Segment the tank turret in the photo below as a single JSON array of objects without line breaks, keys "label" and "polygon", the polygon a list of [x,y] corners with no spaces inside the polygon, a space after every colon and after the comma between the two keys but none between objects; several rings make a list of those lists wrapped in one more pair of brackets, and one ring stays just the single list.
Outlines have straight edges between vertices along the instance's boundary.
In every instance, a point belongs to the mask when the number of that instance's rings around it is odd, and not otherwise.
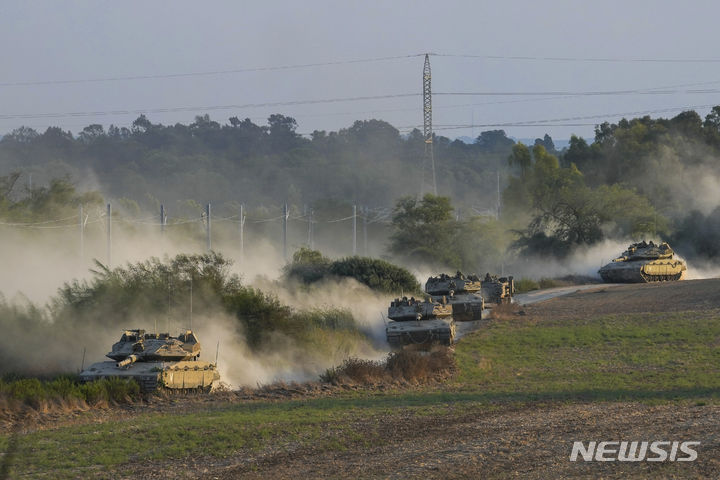
[{"label": "tank turret", "polygon": [[648,242],[644,241],[637,243],[633,243],[619,256],[601,268],[598,272],[604,281],[610,283],[636,283],[680,280],[684,277],[687,267],[683,261],[675,257],[674,252],[666,242],[656,244],[652,241]]},{"label": "tank turret", "polygon": [[454,277],[443,273],[437,276],[429,277],[425,286],[425,292],[432,297],[433,300],[439,302],[446,302],[451,306],[453,319],[456,321],[473,321],[482,319],[482,313],[485,307],[485,300],[482,294],[482,283],[479,277],[475,275],[464,276],[459,270]]},{"label": "tank turret", "polygon": [[197,390],[209,391],[215,381],[220,380],[216,365],[198,360],[201,350],[201,346],[192,330],[186,330],[175,338],[166,333],[147,333],[142,329],[125,330],[119,341],[114,344],[107,356],[115,362],[97,362],[79,374],[82,381],[89,381],[111,377],[133,378],[137,381],[143,391],[151,391],[161,386],[168,389]]},{"label": "tank turret", "polygon": [[389,344],[393,347],[399,347],[416,344],[427,345],[438,343],[449,345],[454,344],[455,332],[455,326],[452,316],[452,307],[443,302],[434,301],[429,298],[422,300],[404,297],[393,300],[388,309],[388,316],[390,320],[386,327],[386,337]]}]

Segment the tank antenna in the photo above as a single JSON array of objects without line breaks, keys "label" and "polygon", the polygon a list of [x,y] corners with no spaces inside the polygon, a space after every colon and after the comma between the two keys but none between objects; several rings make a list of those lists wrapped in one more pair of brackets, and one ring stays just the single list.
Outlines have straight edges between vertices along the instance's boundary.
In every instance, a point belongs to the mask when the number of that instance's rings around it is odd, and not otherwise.
[{"label": "tank antenna", "polygon": [[192,330],[193,314],[193,282],[192,275],[191,273],[190,280],[190,330]]},{"label": "tank antenna", "polygon": [[83,350],[83,352],[81,364],[81,371],[85,370],[84,369],[84,363],[86,352],[86,347],[84,347]]},{"label": "tank antenna", "polygon": [[219,350],[219,346],[220,340],[218,340],[216,350],[215,367],[217,367],[218,359]]}]

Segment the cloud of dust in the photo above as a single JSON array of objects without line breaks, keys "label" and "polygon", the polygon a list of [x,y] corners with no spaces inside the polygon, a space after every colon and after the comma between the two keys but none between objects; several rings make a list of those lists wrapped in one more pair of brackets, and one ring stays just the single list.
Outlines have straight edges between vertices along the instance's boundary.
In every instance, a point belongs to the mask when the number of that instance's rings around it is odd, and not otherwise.
[{"label": "cloud of dust", "polygon": [[[7,299],[0,321],[0,358],[6,363],[0,371],[35,374],[79,371],[85,354],[84,365],[107,360],[106,355],[125,329],[142,328],[152,333],[156,327],[175,336],[189,323],[183,311],[178,318],[149,318],[141,313],[125,318],[105,318],[92,325],[61,325],[53,323],[49,303],[63,284],[74,279],[91,278],[92,258],[107,264],[106,222],[97,212],[91,212],[98,220],[86,226],[84,238],[84,251],[81,259],[79,227],[48,230],[8,229],[2,232],[4,247],[0,252],[3,273],[0,277],[0,293]],[[284,261],[276,247],[266,241],[254,241],[241,259],[237,238],[219,229],[212,247],[233,261],[232,272],[240,275],[243,283],[277,295],[280,301],[296,310],[335,308],[349,309],[369,341],[327,347],[322,351],[308,351],[289,338],[276,335],[265,349],[258,352],[250,349],[235,319],[218,309],[211,314],[199,312],[193,322],[203,347],[202,360],[214,361],[216,344],[220,339],[219,366],[224,381],[234,386],[263,384],[275,381],[298,381],[316,378],[319,373],[351,356],[376,359],[385,355],[383,314],[387,312],[390,296],[376,293],[352,279],[324,283],[310,292],[294,286],[284,286],[278,281]],[[111,252],[113,266],[143,261],[151,257],[173,256],[179,253],[202,253],[205,249],[205,239],[201,228],[194,225],[180,235],[170,231],[163,235],[155,225],[132,224],[114,218]]]}]

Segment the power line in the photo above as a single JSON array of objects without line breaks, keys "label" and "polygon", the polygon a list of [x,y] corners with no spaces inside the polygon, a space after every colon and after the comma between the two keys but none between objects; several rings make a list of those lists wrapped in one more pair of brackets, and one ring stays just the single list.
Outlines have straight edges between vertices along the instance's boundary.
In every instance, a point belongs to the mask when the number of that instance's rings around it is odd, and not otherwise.
[{"label": "power line", "polygon": [[611,57],[583,57],[539,56],[511,56],[489,55],[456,54],[430,53],[431,56],[443,57],[476,59],[495,60],[511,60],[534,61],[580,62],[611,63],[720,63],[720,58],[633,58]]},{"label": "power line", "polygon": [[[644,115],[677,111],[683,111],[714,107],[717,104],[705,104],[703,105],[697,105],[677,107],[669,107],[660,109],[637,111],[621,112],[583,116],[577,116],[560,118],[520,121],[495,123],[475,124],[455,124],[437,125],[433,128],[437,130],[448,130],[472,128],[497,127],[511,127],[546,126],[595,126],[597,123],[557,123],[560,122],[569,122],[578,120],[603,119],[610,117],[623,117],[633,115]],[[410,126],[396,127],[402,131],[412,130],[421,126]]]},{"label": "power line", "polygon": [[405,93],[403,94],[395,94],[351,97],[305,100],[273,102],[250,104],[223,105],[205,106],[158,108],[127,110],[93,111],[95,112],[68,112],[25,114],[0,114],[0,119],[17,119],[50,118],[97,116],[134,114],[180,112],[205,111],[241,109],[316,104],[320,104],[374,100],[395,98],[414,97],[418,97],[422,94],[416,93]]},{"label": "power line", "polygon": [[[367,58],[271,66],[249,67],[230,69],[193,72],[179,72],[164,74],[148,74],[126,75],[78,79],[59,79],[12,81],[0,82],[0,87],[34,86],[93,83],[146,80],[191,77],[218,76],[257,72],[280,71],[315,68],[330,66],[379,62],[422,57],[425,53],[417,53],[405,55],[385,56]],[[573,57],[551,56],[521,56],[457,54],[447,53],[429,53],[426,55],[438,57],[495,60],[547,61],[562,62],[626,63],[720,63],[720,58],[633,58],[611,57]]]},{"label": "power line", "polygon": [[269,71],[276,71],[313,68],[338,65],[367,63],[412,58],[421,56],[425,54],[410,54],[406,55],[391,56],[357,59],[286,65],[276,66],[254,67],[224,70],[162,74],[148,74],[82,79],[66,79],[30,81],[4,82],[0,83],[0,87],[31,86],[66,84],[93,83],[121,81],[190,77],[209,76],[218,76],[232,74]]}]

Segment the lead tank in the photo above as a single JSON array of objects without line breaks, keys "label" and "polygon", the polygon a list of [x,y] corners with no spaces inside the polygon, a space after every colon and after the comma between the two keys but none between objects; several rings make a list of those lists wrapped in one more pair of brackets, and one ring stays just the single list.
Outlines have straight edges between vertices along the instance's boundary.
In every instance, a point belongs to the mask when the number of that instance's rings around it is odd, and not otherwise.
[{"label": "lead tank", "polygon": [[214,382],[220,379],[216,364],[197,360],[201,351],[201,346],[192,330],[186,330],[175,338],[166,333],[148,333],[140,329],[132,329],[124,332],[120,340],[113,345],[111,350],[106,356],[114,360],[95,363],[80,373],[80,380],[91,381],[109,377],[132,378],[136,380],[142,391],[149,392],[161,387],[173,390],[195,390],[210,391]]},{"label": "lead tank", "polygon": [[684,277],[687,267],[683,261],[674,257],[674,252],[665,241],[657,245],[652,241],[648,242],[644,241],[631,244],[622,255],[601,268],[598,272],[604,281],[610,283],[636,283],[680,280]]},{"label": "lead tank", "polygon": [[473,321],[482,319],[482,313],[485,307],[485,301],[481,292],[482,288],[482,283],[476,275],[468,275],[467,277],[458,271],[454,277],[443,273],[438,276],[432,276],[428,278],[425,287],[425,292],[432,297],[433,300],[440,302],[447,302],[452,308],[452,316],[457,321]]},{"label": "lead tank", "polygon": [[388,309],[388,316],[390,320],[386,327],[386,338],[391,347],[398,348],[407,345],[430,345],[436,343],[447,345],[453,345],[455,337],[455,326],[452,316],[452,306],[426,299],[422,300],[404,297],[393,300]]}]

